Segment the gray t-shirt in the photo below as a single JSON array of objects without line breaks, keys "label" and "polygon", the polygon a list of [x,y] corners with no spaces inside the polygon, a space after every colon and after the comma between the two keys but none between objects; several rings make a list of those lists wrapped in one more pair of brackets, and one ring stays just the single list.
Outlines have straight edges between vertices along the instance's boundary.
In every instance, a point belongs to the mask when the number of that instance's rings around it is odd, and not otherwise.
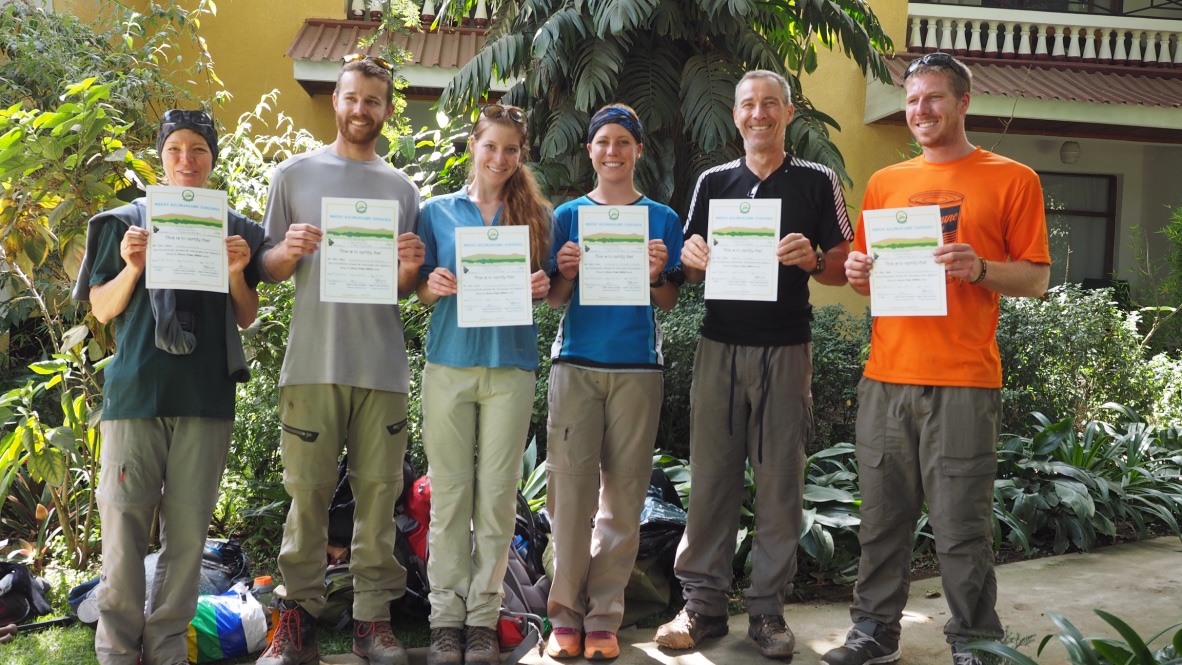
[{"label": "gray t-shirt", "polygon": [[[409,393],[409,369],[398,306],[325,302],[320,301],[320,251],[300,258],[294,276],[296,290],[289,340],[279,385],[333,384],[403,393]],[[321,197],[351,197],[399,201],[399,234],[415,231],[419,208],[419,192],[407,175],[380,159],[369,162],[345,159],[326,147],[288,159],[275,169],[263,224],[267,233],[262,250],[264,254],[283,240],[290,225],[303,222],[321,228]],[[279,282],[260,265],[263,280],[272,283]]]}]

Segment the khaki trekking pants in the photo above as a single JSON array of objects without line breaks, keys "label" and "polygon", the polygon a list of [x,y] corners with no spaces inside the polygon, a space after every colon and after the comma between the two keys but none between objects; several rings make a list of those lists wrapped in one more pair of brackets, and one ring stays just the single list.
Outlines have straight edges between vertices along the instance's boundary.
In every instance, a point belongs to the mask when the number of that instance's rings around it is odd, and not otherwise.
[{"label": "khaki trekking pants", "polygon": [[535,392],[535,373],[517,368],[457,368],[427,362],[423,373],[422,396],[424,449],[427,456],[432,499],[430,520],[427,569],[430,582],[431,628],[473,626],[494,628],[499,617],[503,583],[508,563],[508,549],[515,530],[516,495]]},{"label": "khaki trekking pants", "polygon": [[551,520],[555,570],[546,612],[553,625],[587,632],[602,631],[618,632],[624,613],[624,594],[639,547],[639,520],[651,476],[652,456],[663,394],[663,375],[660,371],[612,372],[582,368],[559,362],[552,366],[549,385],[549,410],[547,448],[547,507]]},{"label": "khaki trekking pants", "polygon": [[402,467],[406,448],[407,394],[332,384],[288,385],[280,388],[281,452],[284,468],[284,487],[293,500],[286,521],[278,563],[285,588],[283,598],[296,601],[315,618],[324,610],[324,599],[329,506],[338,481],[337,466],[342,447],[348,454],[348,476],[355,503],[350,569],[354,582],[353,618],[360,621],[389,621],[389,603],[405,594],[406,572],[393,556],[397,532],[393,509],[403,487]]},{"label": "khaki trekking pants", "polygon": [[[102,570],[96,596],[100,616],[95,637],[96,656],[101,665],[134,665],[142,658],[143,665],[174,665],[188,661],[186,630],[196,611],[201,562],[210,521],[217,498],[232,431],[232,419],[179,417],[103,421],[100,426],[103,442],[97,499],[101,522],[103,545]],[[160,538],[162,546],[150,592],[146,588],[144,558],[147,554],[154,510],[160,506]]]},{"label": "khaki trekking pants", "polygon": [[860,536],[861,557],[851,616],[855,623],[869,619],[884,626],[892,640],[900,637],[900,622],[909,591],[913,531],[926,497],[945,596],[952,616],[943,628],[949,642],[968,642],[981,637],[1000,637],[1004,632],[995,610],[997,586],[993,565],[992,532],[993,481],[996,473],[1001,401],[999,389],[888,384],[863,377],[860,384],[856,450],[862,499]]}]

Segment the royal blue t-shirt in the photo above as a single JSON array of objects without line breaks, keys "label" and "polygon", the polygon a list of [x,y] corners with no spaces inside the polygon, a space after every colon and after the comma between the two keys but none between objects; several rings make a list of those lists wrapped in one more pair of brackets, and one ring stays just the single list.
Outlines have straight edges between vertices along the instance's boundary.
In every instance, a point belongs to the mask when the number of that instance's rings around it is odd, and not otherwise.
[{"label": "royal blue t-shirt", "polygon": [[[661,349],[661,332],[652,306],[585,306],[580,302],[577,276],[571,298],[565,307],[551,354],[553,362],[564,362],[587,368],[659,370],[663,368]],[[665,272],[679,266],[683,239],[680,221],[672,208],[645,197],[632,204],[648,207],[649,238],[663,240],[668,250]],[[556,266],[558,250],[568,241],[578,243],[578,207],[601,205],[585,196],[562,205],[555,211],[554,232],[551,260]]]}]

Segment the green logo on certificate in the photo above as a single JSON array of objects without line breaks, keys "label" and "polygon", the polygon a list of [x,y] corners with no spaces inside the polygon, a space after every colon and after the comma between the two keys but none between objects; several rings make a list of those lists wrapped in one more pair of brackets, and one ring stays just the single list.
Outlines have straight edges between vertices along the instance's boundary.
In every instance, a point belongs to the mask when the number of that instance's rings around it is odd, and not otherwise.
[{"label": "green logo on certificate", "polygon": [[493,228],[489,228],[487,235],[488,239],[494,241],[498,239],[499,233],[497,229]]},{"label": "green logo on certificate", "polygon": [[181,193],[182,199],[186,202],[192,202],[195,197],[195,193],[191,190],[186,189]]},{"label": "green logo on certificate", "polygon": [[617,208],[613,208],[609,210],[608,215],[611,220],[617,220],[619,217],[619,212]]},{"label": "green logo on certificate", "polygon": [[739,211],[744,214],[750,212],[751,206],[749,202],[742,202],[739,207]]},{"label": "green logo on certificate", "polygon": [[356,201],[355,208],[358,213],[364,214],[367,210],[367,203],[364,201]]},{"label": "green logo on certificate", "polygon": [[895,218],[897,223],[902,224],[907,222],[908,216],[905,211],[900,210],[896,213]]}]

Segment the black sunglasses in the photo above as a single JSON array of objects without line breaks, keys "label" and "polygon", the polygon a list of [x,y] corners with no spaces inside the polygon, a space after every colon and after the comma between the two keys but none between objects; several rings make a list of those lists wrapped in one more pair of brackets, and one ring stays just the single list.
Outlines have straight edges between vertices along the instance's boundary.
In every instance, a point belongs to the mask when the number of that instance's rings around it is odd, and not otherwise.
[{"label": "black sunglasses", "polygon": [[371,61],[388,71],[392,72],[395,66],[385,59],[380,57],[358,53],[354,53],[343,56],[342,60],[345,64],[366,60]]},{"label": "black sunglasses", "polygon": [[949,54],[945,52],[936,52],[924,55],[911,61],[904,73],[903,78],[905,82],[920,66],[928,66],[948,69],[952,71],[963,79],[967,81],[968,77],[963,64],[956,60]]},{"label": "black sunglasses", "polygon": [[509,105],[492,104],[480,107],[480,113],[490,119],[497,119],[503,116],[508,116],[510,120],[522,125],[526,124],[526,116],[524,111],[517,107]]},{"label": "black sunglasses", "polygon": [[173,109],[165,112],[162,118],[162,123],[169,123],[186,122],[198,125],[213,125],[212,119],[205,111],[199,110],[191,110]]}]

